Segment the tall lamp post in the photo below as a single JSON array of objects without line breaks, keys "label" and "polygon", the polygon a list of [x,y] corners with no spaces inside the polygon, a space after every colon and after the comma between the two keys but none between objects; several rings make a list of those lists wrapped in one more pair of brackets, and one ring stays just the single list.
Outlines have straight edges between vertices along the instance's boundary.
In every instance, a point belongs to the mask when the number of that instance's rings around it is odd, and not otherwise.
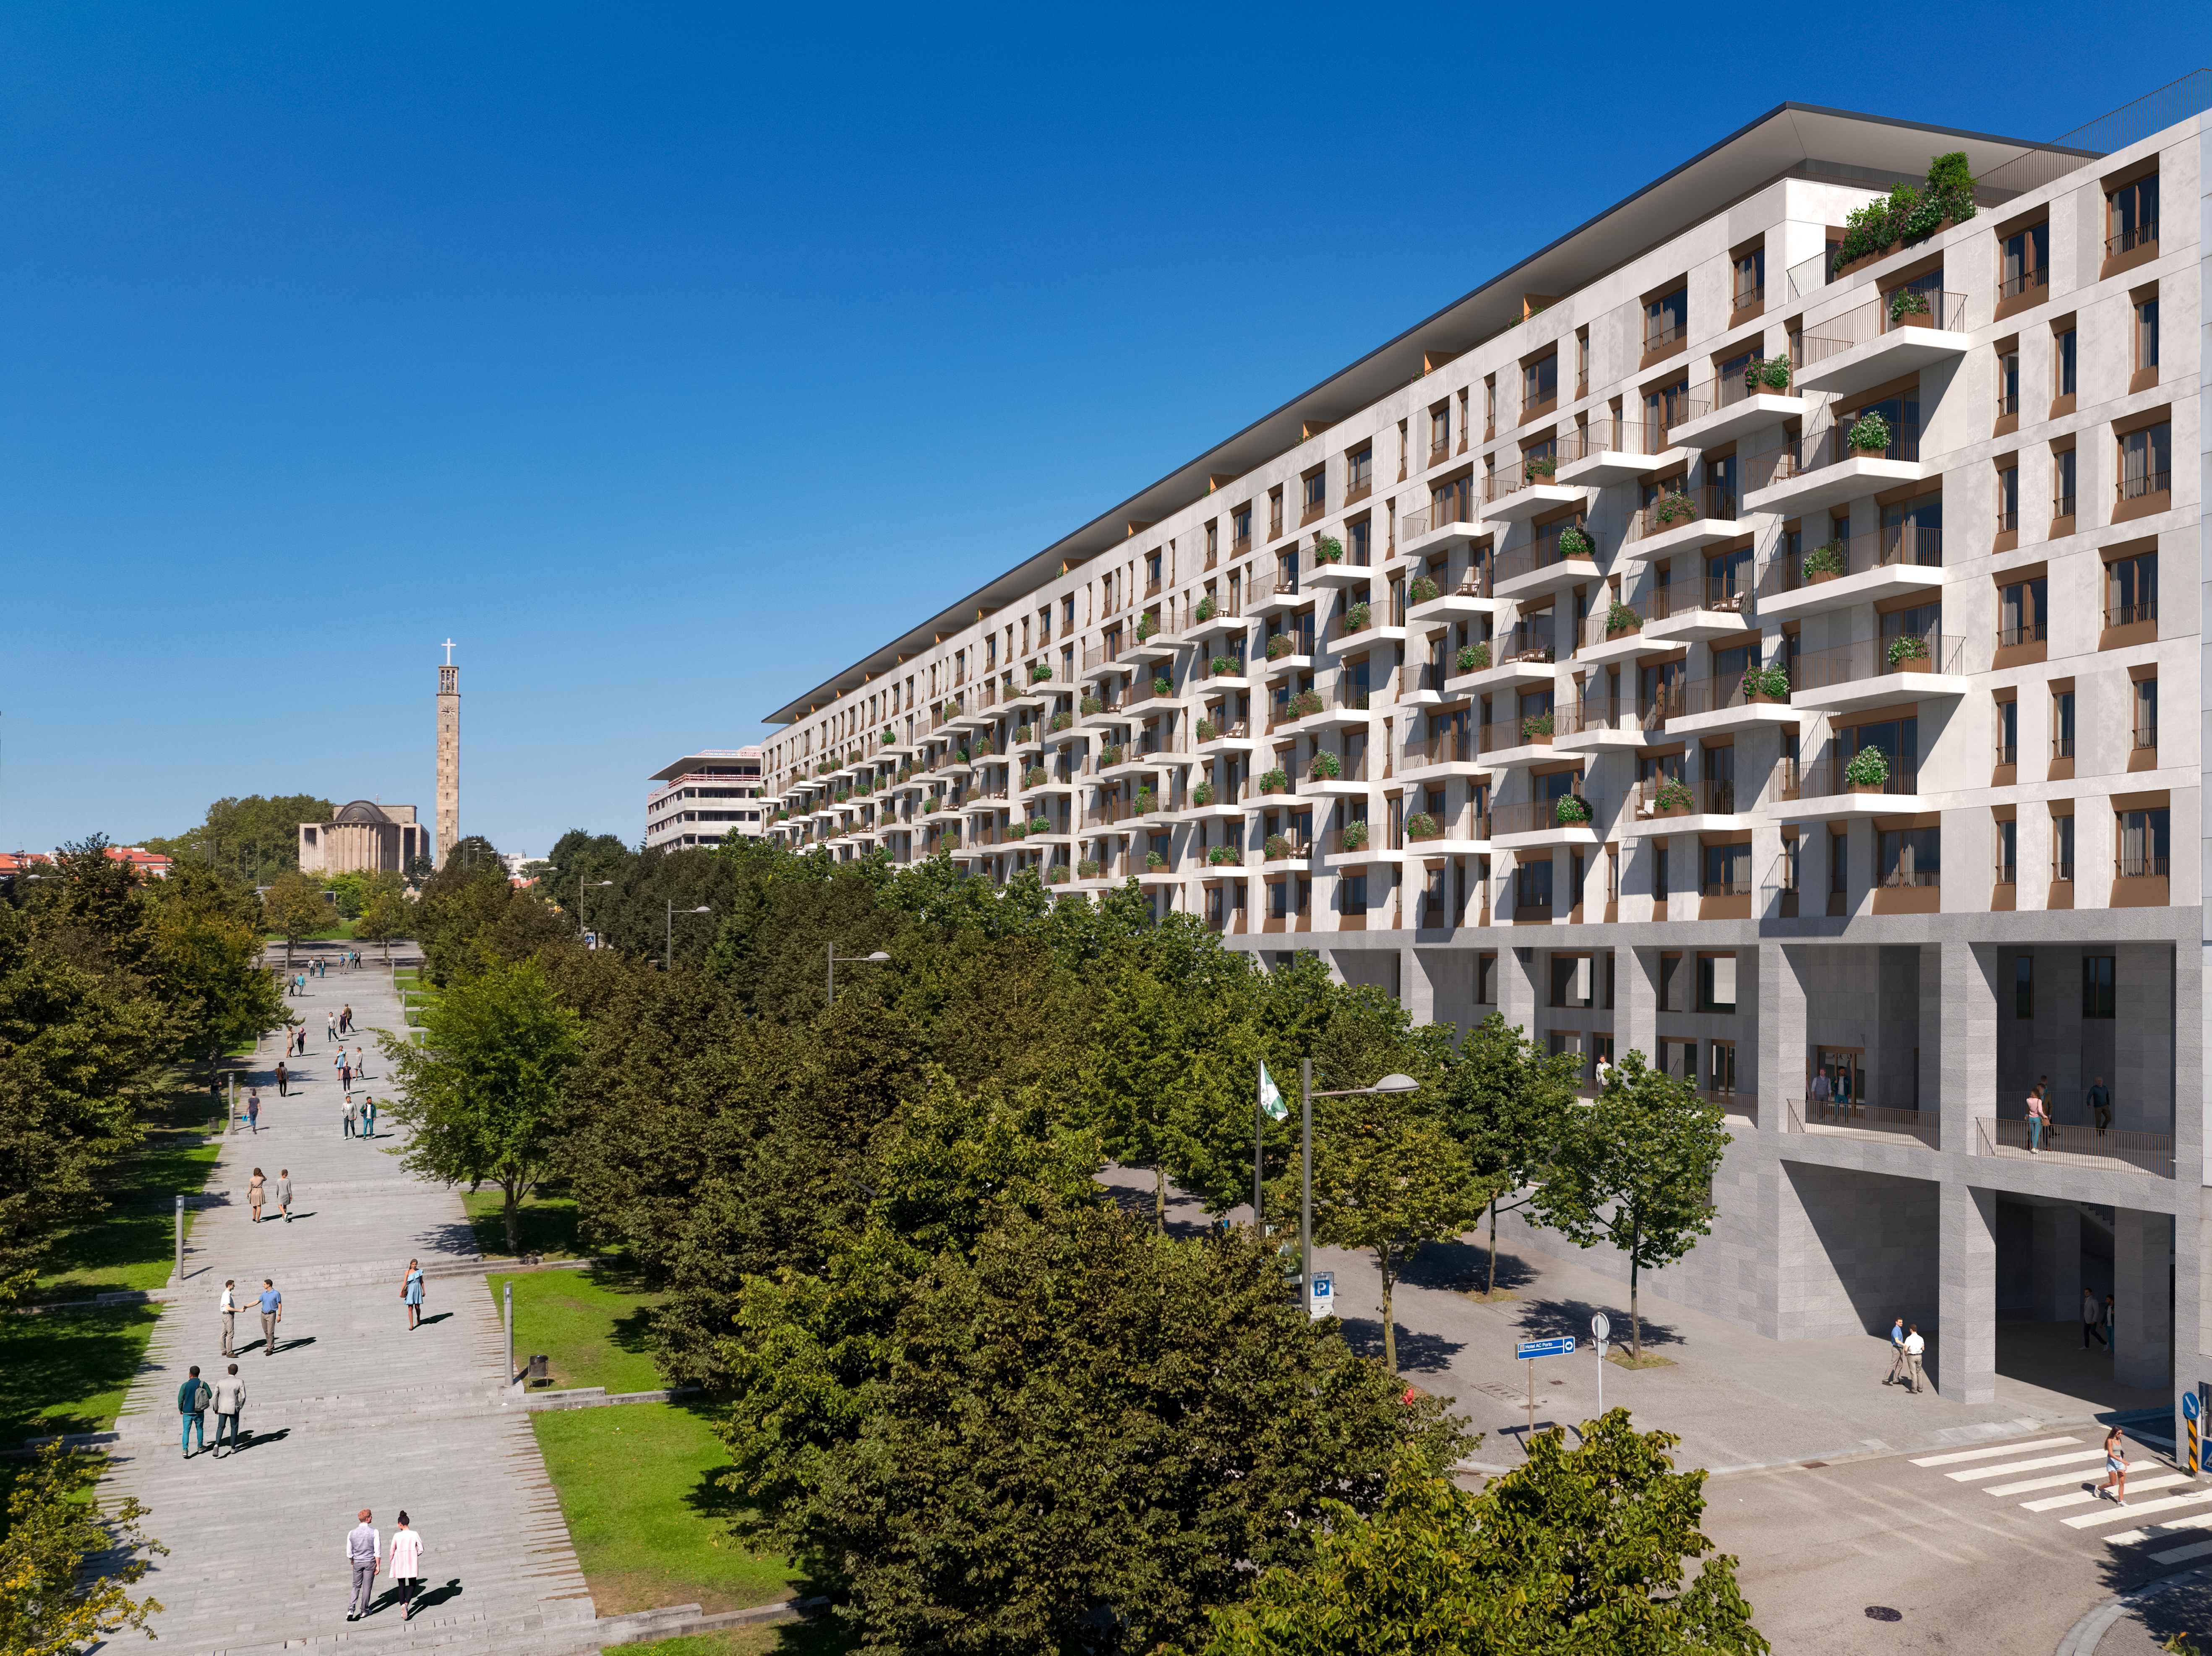
[{"label": "tall lamp post", "polygon": [[1418,1090],[1421,1083],[1409,1076],[1393,1072],[1370,1086],[1316,1094],[1312,1089],[1312,1059],[1304,1058],[1300,1063],[1302,1174],[1300,1227],[1301,1289],[1310,1314],[1312,1308],[1311,1236],[1312,1222],[1312,1103],[1314,1100],[1376,1094],[1401,1094]]},{"label": "tall lamp post", "polygon": [[[664,973],[672,972],[672,919],[675,912],[672,899],[666,901]],[[711,906],[702,905],[696,907],[681,911],[688,914],[704,914],[711,912]]]},{"label": "tall lamp post", "polygon": [[828,947],[827,1004],[834,1005],[836,966],[840,963],[852,964],[858,963],[876,964],[889,963],[891,958],[887,953],[878,950],[865,955],[839,955],[833,940]]},{"label": "tall lamp post", "polygon": [[585,922],[585,906],[584,893],[589,889],[611,887],[615,883],[609,879],[593,883],[580,879],[578,901],[578,916],[580,931],[588,931]]}]

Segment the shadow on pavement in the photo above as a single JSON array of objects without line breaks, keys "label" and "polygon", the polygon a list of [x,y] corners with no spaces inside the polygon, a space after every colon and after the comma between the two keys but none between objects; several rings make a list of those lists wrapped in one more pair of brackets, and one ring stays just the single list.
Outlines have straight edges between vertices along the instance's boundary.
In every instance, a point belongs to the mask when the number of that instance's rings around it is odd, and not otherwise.
[{"label": "shadow on pavement", "polygon": [[[1481,1292],[1490,1283],[1490,1255],[1486,1246],[1448,1241],[1426,1247],[1405,1267],[1401,1280],[1412,1286],[1461,1292]],[[1497,1258],[1496,1286],[1502,1290],[1519,1290],[1535,1280],[1535,1271],[1523,1259],[1501,1247]]]},{"label": "shadow on pavement", "polygon": [[[1626,1346],[1631,1336],[1631,1320],[1625,1306],[1594,1303],[1577,1298],[1544,1298],[1528,1301],[1520,1312],[1520,1324],[1528,1338],[1554,1338],[1572,1334],[1580,1342],[1589,1339],[1592,1315],[1602,1310],[1612,1324],[1611,1341]],[[1674,1326],[1656,1320],[1647,1312],[1642,1319],[1641,1337],[1644,1348],[1682,1344],[1682,1337]]]},{"label": "shadow on pavement", "polygon": [[[1411,1330],[1401,1323],[1397,1331],[1396,1347],[1399,1370],[1404,1374],[1442,1372],[1449,1368],[1452,1360],[1464,1347],[1464,1342],[1449,1339],[1436,1334]],[[1359,1355],[1379,1358],[1384,1351],[1383,1330],[1379,1318],[1353,1316],[1340,1319],[1347,1344]]]}]

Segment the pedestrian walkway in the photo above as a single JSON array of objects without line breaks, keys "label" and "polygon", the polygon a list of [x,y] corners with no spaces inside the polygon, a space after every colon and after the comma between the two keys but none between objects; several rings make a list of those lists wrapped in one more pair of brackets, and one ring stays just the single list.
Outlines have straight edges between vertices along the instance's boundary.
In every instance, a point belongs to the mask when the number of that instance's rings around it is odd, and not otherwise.
[{"label": "pedestrian walkway", "polygon": [[1991,1498],[2011,1502],[2028,1514],[2051,1514],[2053,1525],[2096,1538],[2114,1549],[2142,1550],[2149,1563],[2168,1568],[2212,1556],[2212,1486],[2153,1459],[2139,1447],[2130,1447],[2126,1504],[2120,1505],[2097,1491],[2106,1477],[2101,1436],[2066,1434],[1912,1459],[1912,1466],[1936,1470],[1951,1483],[1975,1485]]},{"label": "pedestrian walkway", "polygon": [[[593,1610],[526,1412],[504,1398],[504,1331],[479,1276],[434,1277],[479,1259],[458,1195],[401,1168],[398,1129],[381,1115],[374,1140],[348,1138],[325,1014],[350,1002],[369,1077],[355,1089],[385,1099],[385,1068],[374,1032],[404,1027],[387,971],[365,962],[361,971],[310,980],[306,998],[287,1003],[310,1034],[289,1098],[276,1098],[272,1078],[282,1037],[267,1039],[253,1063],[262,1104],[258,1136],[238,1122],[226,1141],[184,1268],[124,1409],[111,1481],[150,1509],[146,1528],[169,1547],[144,1584],[165,1608],[151,1624],[165,1651],[246,1655],[338,1641],[391,1652],[589,1651]],[[394,1607],[349,1625],[343,1539],[363,1506],[387,1539],[403,1507],[425,1539],[425,1593],[404,1629]],[[235,1278],[246,1447],[236,1455],[181,1458],[174,1396],[188,1364],[212,1381],[223,1373],[217,1305],[224,1279]],[[409,1332],[398,1288],[410,1255],[434,1273],[422,1327]],[[264,1355],[252,1298],[268,1276],[285,1296],[275,1356]],[[257,1165],[270,1183],[264,1223],[252,1224],[244,1193]],[[280,1168],[290,1168],[294,1222],[276,1219],[274,1188]]]}]

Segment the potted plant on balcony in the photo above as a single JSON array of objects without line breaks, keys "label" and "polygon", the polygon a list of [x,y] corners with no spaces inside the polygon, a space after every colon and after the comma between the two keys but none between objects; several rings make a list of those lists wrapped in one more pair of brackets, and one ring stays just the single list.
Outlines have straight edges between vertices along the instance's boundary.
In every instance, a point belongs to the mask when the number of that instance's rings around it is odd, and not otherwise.
[{"label": "potted plant on balcony", "polygon": [[1210,622],[1218,612],[1216,601],[1212,595],[1202,597],[1194,611],[1195,620],[1201,624]]},{"label": "potted plant on balcony", "polygon": [[1861,415],[1850,428],[1846,438],[1847,446],[1856,458],[1885,453],[1892,443],[1892,432],[1887,422],[1878,413],[1869,411]]},{"label": "potted plant on balcony", "polygon": [[1887,307],[1890,328],[1894,329],[1907,326],[1931,326],[1929,306],[1925,294],[1911,288],[1899,288],[1891,293]]},{"label": "potted plant on balcony", "polygon": [[1457,670],[1462,673],[1486,670],[1490,667],[1492,660],[1491,648],[1487,641],[1463,646],[1455,657]]},{"label": "potted plant on balcony", "polygon": [[1094,695],[1085,694],[1079,698],[1079,712],[1085,716],[1097,715],[1105,711],[1103,698]]},{"label": "potted plant on balcony", "polygon": [[1559,797],[1554,803],[1554,821],[1560,826],[1586,825],[1591,819],[1589,804],[1580,795],[1570,793]]},{"label": "potted plant on balcony", "polygon": [[1524,478],[1533,483],[1540,480],[1549,480],[1556,474],[1557,462],[1553,457],[1544,455],[1531,455],[1524,458]]},{"label": "potted plant on balcony", "polygon": [[930,796],[924,800],[922,809],[925,814],[936,812],[939,808],[941,801],[939,796]]},{"label": "potted plant on balcony", "polygon": [[1147,815],[1158,809],[1156,791],[1149,786],[1139,789],[1136,796],[1135,811],[1138,816]]},{"label": "potted plant on balcony", "polygon": [[1698,507],[1689,495],[1676,488],[1663,494],[1651,507],[1654,520],[1662,530],[1695,520],[1698,515]]},{"label": "potted plant on balcony", "polygon": [[1289,781],[1286,772],[1279,767],[1263,772],[1258,779],[1258,787],[1262,793],[1285,792],[1289,789]]},{"label": "potted plant on balcony", "polygon": [[1190,797],[1194,805],[1201,808],[1210,806],[1213,801],[1214,792],[1211,781],[1200,781],[1193,786],[1190,792]]},{"label": "potted plant on balcony", "polygon": [[974,743],[971,751],[974,757],[978,758],[991,756],[995,753],[995,745],[994,741],[988,735],[979,737]]},{"label": "potted plant on balcony", "polygon": [[1053,676],[1053,669],[1048,663],[1041,661],[1032,663],[1029,670],[1029,680],[1033,684],[1049,681]]},{"label": "potted plant on balcony", "polygon": [[1609,639],[1640,631],[1641,617],[1636,611],[1618,599],[1610,602],[1607,614],[1606,635]]},{"label": "potted plant on balcony", "polygon": [[1808,585],[1825,583],[1840,577],[1846,572],[1846,548],[1841,540],[1830,540],[1813,549],[1804,558],[1802,569],[1804,580]]},{"label": "potted plant on balcony", "polygon": [[1028,743],[1035,739],[1035,730],[1031,724],[1024,722],[1015,726],[1012,735],[1013,742],[1018,745]]},{"label": "potted plant on balcony", "polygon": [[1291,698],[1286,705],[1292,719],[1301,719],[1313,716],[1323,712],[1325,705],[1319,693],[1313,690],[1306,690]]},{"label": "potted plant on balcony", "polygon": [[1269,661],[1278,661],[1294,653],[1296,650],[1296,640],[1289,633],[1277,633],[1267,639],[1265,653]]},{"label": "potted plant on balcony", "polygon": [[1907,634],[1891,639],[1887,649],[1887,660],[1891,670],[1903,672],[1925,672],[1930,670],[1926,639]]},{"label": "potted plant on balcony", "polygon": [[1212,719],[1201,719],[1196,721],[1196,740],[1202,743],[1211,742],[1218,738],[1221,733],[1218,727]]},{"label": "potted plant on balcony", "polygon": [[1319,749],[1314,754],[1310,768],[1310,778],[1316,781],[1341,779],[1341,764],[1336,755],[1328,749]]},{"label": "potted plant on balcony", "polygon": [[1844,781],[1852,794],[1879,794],[1885,792],[1890,777],[1890,766],[1887,756],[1879,748],[1865,747],[1854,755],[1844,767]]},{"label": "potted plant on balcony", "polygon": [[1371,618],[1371,604],[1364,600],[1348,606],[1345,613],[1342,629],[1347,634],[1365,630]]},{"label": "potted plant on balcony", "polygon": [[1595,541],[1589,533],[1579,525],[1570,524],[1560,531],[1557,541],[1558,554],[1562,560],[1594,560],[1595,550]]},{"label": "potted plant on balcony", "polygon": [[1366,848],[1369,840],[1369,825],[1365,821],[1355,820],[1345,824],[1340,834],[1341,847],[1346,852],[1354,852]]},{"label": "potted plant on balcony", "polygon": [[1670,775],[1662,778],[1656,792],[1651,814],[1656,816],[1676,816],[1688,814],[1695,806],[1694,793],[1685,780]]},{"label": "potted plant on balcony", "polygon": [[1146,867],[1149,872],[1158,873],[1164,870],[1167,866],[1166,858],[1158,851],[1148,851],[1146,857]]},{"label": "potted plant on balcony", "polygon": [[1316,565],[1328,565],[1340,562],[1346,555],[1341,541],[1332,536],[1325,536],[1316,539],[1313,550]]},{"label": "potted plant on balcony", "polygon": [[1438,595],[1438,590],[1435,581],[1425,575],[1415,577],[1407,585],[1407,596],[1409,603],[1416,605],[1434,600]]},{"label": "potted plant on balcony", "polygon": [[1103,768],[1115,766],[1122,761],[1123,751],[1121,746],[1116,743],[1105,743],[1100,749],[1098,754],[1098,764]]},{"label": "potted plant on balcony", "polygon": [[1026,823],[1016,822],[1009,824],[1006,831],[1007,839],[1012,841],[1020,841],[1026,838],[1028,830]]},{"label": "potted plant on balcony", "polygon": [[1554,732],[1555,725],[1553,713],[1547,712],[1523,718],[1521,722],[1521,733],[1524,743],[1534,745],[1549,745]]},{"label": "potted plant on balcony", "polygon": [[1209,664],[1209,670],[1212,676],[1220,677],[1241,676],[1243,670],[1242,665],[1235,658],[1224,655],[1213,658]]},{"label": "potted plant on balcony", "polygon": [[1078,877],[1084,879],[1094,879],[1101,877],[1103,870],[1101,862],[1093,858],[1083,858],[1079,860],[1077,866]]},{"label": "potted plant on balcony", "polygon": [[1267,836],[1263,847],[1263,856],[1269,860],[1279,860],[1291,858],[1295,852],[1295,844],[1289,837],[1280,833],[1273,833]]},{"label": "potted plant on balcony", "polygon": [[1065,863],[1054,864],[1046,870],[1045,880],[1048,884],[1065,883],[1070,879],[1072,870]]},{"label": "potted plant on balcony", "polygon": [[895,744],[895,735],[891,727],[886,726],[882,732],[881,740],[882,744],[886,746]]},{"label": "potted plant on balcony", "polygon": [[1042,766],[1030,767],[1024,773],[1024,786],[1034,788],[1043,786],[1047,779],[1047,773]]},{"label": "potted plant on balcony", "polygon": [[1741,682],[1742,698],[1748,703],[1787,704],[1790,699],[1790,688],[1787,670],[1782,665],[1777,664],[1765,668],[1753,668],[1746,672]]},{"label": "potted plant on balcony", "polygon": [[1055,713],[1049,722],[1048,728],[1051,732],[1063,731],[1071,728],[1073,723],[1074,715],[1066,709]]},{"label": "potted plant on balcony", "polygon": [[1211,866],[1241,866],[1243,860],[1242,852],[1236,847],[1224,845],[1210,848],[1206,859]]},{"label": "potted plant on balcony", "polygon": [[1134,631],[1137,640],[1141,643],[1148,640],[1159,631],[1158,616],[1149,611],[1139,617]]},{"label": "potted plant on balcony", "polygon": [[1404,827],[1406,836],[1412,840],[1426,840],[1437,837],[1440,831],[1435,818],[1426,812],[1415,812],[1407,818]]},{"label": "potted plant on balcony", "polygon": [[1028,826],[1028,831],[1031,835],[1048,834],[1053,831],[1053,825],[1049,818],[1041,815],[1032,818]]},{"label": "potted plant on balcony", "polygon": [[1747,367],[1744,373],[1744,383],[1747,393],[1755,395],[1764,391],[1787,393],[1791,381],[1791,367],[1787,355],[1771,359],[1754,359]]}]

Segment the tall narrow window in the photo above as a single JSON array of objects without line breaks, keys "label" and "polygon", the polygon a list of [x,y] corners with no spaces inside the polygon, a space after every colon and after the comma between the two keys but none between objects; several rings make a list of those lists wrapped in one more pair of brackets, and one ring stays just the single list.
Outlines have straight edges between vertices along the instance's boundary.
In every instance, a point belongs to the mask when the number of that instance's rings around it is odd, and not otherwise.
[{"label": "tall narrow window", "polygon": [[1998,533],[2016,532],[2019,527],[2019,469],[2014,460],[2000,467],[1996,473],[1996,529]]},{"label": "tall narrow window", "polygon": [[2051,700],[2051,756],[2054,760],[2071,759],[2075,753],[2075,692],[2069,688],[2054,692]]},{"label": "tall narrow window", "polygon": [[1999,588],[1999,622],[1998,646],[2005,649],[2045,640],[2047,578],[2037,577],[2029,580],[2011,582]]},{"label": "tall narrow window", "polygon": [[2169,811],[2163,808],[2116,812],[2117,877],[2122,878],[2165,878],[2170,871]]},{"label": "tall narrow window", "polygon": [[2159,301],[2154,292],[2134,303],[2134,366],[2138,379],[2137,389],[2144,383],[2154,382],[2160,362]]},{"label": "tall narrow window", "polygon": [[2020,411],[2020,359],[2016,344],[2002,349],[1997,356],[1997,413],[2000,416],[2018,415]]},{"label": "tall narrow window", "polygon": [[1763,246],[1737,255],[1732,262],[1732,308],[1740,312],[1764,302],[1765,250]]},{"label": "tall narrow window", "polygon": [[2111,1019],[2116,1016],[2114,955],[2087,955],[2083,957],[2083,992],[2082,1015],[2084,1018]]},{"label": "tall narrow window", "polygon": [[2077,336],[2075,329],[2068,325],[2054,336],[2054,397],[2070,397],[2076,394],[2077,367]]},{"label": "tall narrow window", "polygon": [[2159,179],[2154,173],[2108,193],[2107,257],[2117,257],[2157,243],[2159,230]]},{"label": "tall narrow window", "polygon": [[2139,749],[2154,749],[2158,743],[2158,681],[2153,675],[2136,681],[2133,685],[2133,746]]},{"label": "tall narrow window", "polygon": [[2069,447],[2055,452],[2052,456],[2053,494],[2052,517],[2056,520],[2074,519],[2076,508],[2076,470],[2075,450]]},{"label": "tall narrow window", "polygon": [[2005,700],[1995,703],[1996,732],[1994,762],[1998,767],[2012,767],[2017,763],[2018,704],[2016,700]]},{"label": "tall narrow window", "polygon": [[2047,282],[2049,226],[2046,222],[2021,230],[2006,238],[2002,245],[2002,269],[2000,294],[2002,298],[2013,298],[2031,289],[2042,288]]},{"label": "tall narrow window", "polygon": [[2151,552],[2128,558],[2116,559],[2106,566],[2106,626],[2112,628],[2157,620],[2157,554]]},{"label": "tall narrow window", "polygon": [[2052,880],[2058,883],[2071,883],[2075,877],[2075,816],[2069,812],[2053,816],[2052,819],[2053,846]]},{"label": "tall narrow window", "polygon": [[2017,821],[2007,819],[1995,822],[1995,864],[1993,871],[1994,883],[2002,886],[2011,886],[2016,883]]},{"label": "tall narrow window", "polygon": [[1644,349],[1646,353],[1672,347],[1682,342],[1686,333],[1686,286],[1662,295],[1645,305]]}]

